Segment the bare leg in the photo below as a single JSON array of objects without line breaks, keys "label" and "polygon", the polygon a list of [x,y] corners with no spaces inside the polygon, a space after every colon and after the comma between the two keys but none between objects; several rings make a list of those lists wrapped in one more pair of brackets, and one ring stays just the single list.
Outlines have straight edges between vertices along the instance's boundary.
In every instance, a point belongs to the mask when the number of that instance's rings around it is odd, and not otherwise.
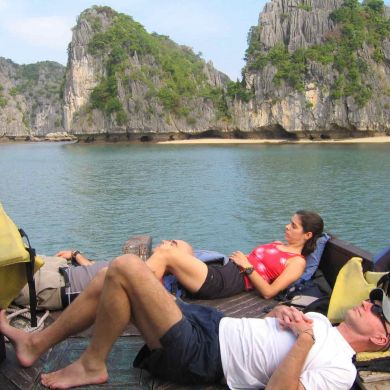
[{"label": "bare leg", "polygon": [[146,262],[148,266],[155,274],[158,279],[161,279],[167,272],[173,274],[187,290],[193,293],[197,292],[201,287],[206,279],[208,271],[207,265],[186,251],[176,247],[166,246],[161,246],[156,249],[154,253]]},{"label": "bare leg", "polygon": [[15,349],[16,355],[20,364],[25,367],[33,365],[36,360],[52,346],[65,339],[70,335],[81,331],[92,325],[95,319],[97,308],[104,281],[107,268],[100,271],[84,291],[61,315],[54,323],[40,332],[28,333],[9,325],[5,315],[5,311],[1,311],[0,316],[0,332],[8,337]]},{"label": "bare leg", "polygon": [[90,384],[104,383],[108,377],[105,361],[115,341],[121,334],[131,318],[142,334],[151,349],[160,346],[160,338],[176,323],[182,318],[181,311],[150,270],[140,259],[133,255],[126,255],[118,258],[112,262],[107,273],[103,290],[98,308],[95,332],[92,338],[90,345],[77,361],[63,369],[49,374],[43,375],[41,380],[43,385],[52,388],[66,388]]}]

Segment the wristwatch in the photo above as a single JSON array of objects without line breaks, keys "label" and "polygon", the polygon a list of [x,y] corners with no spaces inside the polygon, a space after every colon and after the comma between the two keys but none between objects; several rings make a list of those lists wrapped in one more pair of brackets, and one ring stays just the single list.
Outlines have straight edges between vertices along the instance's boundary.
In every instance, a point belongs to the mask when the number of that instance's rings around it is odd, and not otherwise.
[{"label": "wristwatch", "polygon": [[72,251],[71,254],[71,261],[76,261],[76,258],[79,253],[80,255],[80,251],[78,250],[74,250],[76,251]]},{"label": "wristwatch", "polygon": [[255,267],[252,266],[244,268],[244,271],[245,275],[249,276],[250,275],[253,273],[254,269],[254,268]]}]

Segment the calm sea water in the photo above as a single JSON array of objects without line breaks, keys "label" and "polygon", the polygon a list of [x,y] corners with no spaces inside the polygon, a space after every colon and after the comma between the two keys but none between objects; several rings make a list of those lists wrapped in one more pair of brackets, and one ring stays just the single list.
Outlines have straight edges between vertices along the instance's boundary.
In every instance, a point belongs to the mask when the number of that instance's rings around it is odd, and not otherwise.
[{"label": "calm sea water", "polygon": [[302,208],[314,209],[324,217],[327,230],[340,237],[375,253],[390,243],[390,144],[378,145],[193,145],[90,145],[41,143],[37,144],[0,144],[0,201],[16,223],[25,229],[39,253],[52,254],[61,249],[76,248],[85,251],[90,257],[100,259],[111,258],[120,253],[123,242],[132,235],[151,234],[155,243],[164,238],[182,238],[192,243],[195,248],[214,249],[228,254],[237,249],[248,251],[257,244],[283,238],[284,226],[295,210]]}]

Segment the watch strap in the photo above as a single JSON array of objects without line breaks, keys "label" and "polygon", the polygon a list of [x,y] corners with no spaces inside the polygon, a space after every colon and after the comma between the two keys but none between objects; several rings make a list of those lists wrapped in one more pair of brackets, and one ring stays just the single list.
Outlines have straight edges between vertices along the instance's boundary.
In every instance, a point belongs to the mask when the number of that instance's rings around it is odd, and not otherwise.
[{"label": "watch strap", "polygon": [[244,270],[244,273],[248,276],[253,273],[254,269],[254,267],[252,266],[248,267],[247,266]]}]

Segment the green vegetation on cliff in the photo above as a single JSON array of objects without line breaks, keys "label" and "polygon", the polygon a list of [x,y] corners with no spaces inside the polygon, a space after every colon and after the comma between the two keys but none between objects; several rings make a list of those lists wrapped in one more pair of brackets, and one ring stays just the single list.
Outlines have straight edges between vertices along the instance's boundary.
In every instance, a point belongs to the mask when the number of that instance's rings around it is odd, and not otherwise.
[{"label": "green vegetation on cliff", "polygon": [[227,95],[232,98],[238,99],[244,102],[248,102],[252,99],[253,99],[255,95],[253,89],[249,91],[246,87],[246,85],[245,78],[243,77],[242,81],[236,80],[238,81],[234,82],[230,81],[227,85]]},{"label": "green vegetation on cliff", "polygon": [[9,91],[11,95],[31,93],[34,89],[34,93],[44,94],[48,98],[56,95],[59,96],[61,91],[61,83],[59,82],[59,78],[63,78],[64,71],[64,67],[56,62],[48,61],[44,61],[31,64],[19,65],[16,74],[16,78],[17,86]]},{"label": "green vegetation on cliff", "polygon": [[[8,95],[13,98],[18,95],[22,95],[34,100],[42,98],[52,99],[52,98],[60,93],[60,85],[58,81],[58,75],[64,73],[64,67],[57,63],[49,61],[44,61],[32,64],[24,65],[20,65],[14,64],[16,70],[12,79],[15,86],[11,87],[7,92]],[[7,105],[8,101],[5,95],[3,86],[0,85],[0,107],[3,108]]]},{"label": "green vegetation on cliff", "polygon": [[[89,43],[88,49],[91,54],[103,58],[106,71],[106,75],[94,89],[91,96],[91,107],[99,109],[107,115],[115,113],[118,124],[126,123],[126,114],[121,102],[118,97],[118,85],[123,85],[126,92],[132,94],[126,86],[132,81],[137,81],[146,87],[148,100],[157,99],[166,111],[178,116],[186,117],[188,121],[194,121],[190,112],[191,103],[198,99],[210,99],[217,108],[220,117],[228,116],[226,105],[221,102],[222,94],[220,90],[211,86],[207,81],[204,71],[205,64],[203,60],[188,47],[178,45],[165,36],[154,33],[149,34],[140,23],[136,22],[130,16],[116,12],[108,7],[94,7],[93,9],[111,19],[109,27],[103,31],[98,17],[94,17],[88,10],[81,14],[80,18],[86,18],[94,30],[94,34]],[[142,59],[138,67],[135,58]]]},{"label": "green vegetation on cliff", "polygon": [[246,52],[246,70],[256,70],[264,68],[268,63],[275,66],[277,70],[273,81],[277,85],[284,81],[298,91],[303,91],[306,72],[311,61],[330,66],[337,70],[339,76],[331,87],[330,94],[332,100],[351,95],[360,108],[365,105],[372,95],[372,88],[364,76],[367,72],[369,66],[359,52],[365,45],[369,47],[372,60],[379,62],[383,61],[382,40],[390,37],[390,20],[385,16],[383,0],[366,0],[363,5],[357,0],[346,0],[341,7],[332,13],[331,17],[336,24],[335,28],[324,37],[325,42],[306,49],[299,49],[291,53],[288,52],[287,47],[283,44],[276,45],[267,52],[263,51],[260,45],[259,34],[259,27],[255,26],[250,29],[248,36],[248,48]]}]

